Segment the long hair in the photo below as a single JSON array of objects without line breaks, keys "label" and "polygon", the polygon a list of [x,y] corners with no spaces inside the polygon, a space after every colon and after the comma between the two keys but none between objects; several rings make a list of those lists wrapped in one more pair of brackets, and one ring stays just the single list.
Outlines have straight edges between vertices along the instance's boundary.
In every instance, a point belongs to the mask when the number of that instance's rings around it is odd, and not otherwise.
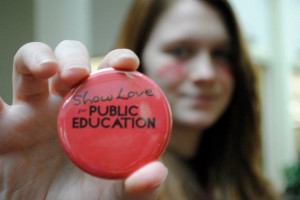
[{"label": "long hair", "polygon": [[[261,199],[275,199],[273,193],[262,175],[261,164],[260,102],[258,94],[256,75],[255,70],[251,62],[242,37],[237,20],[231,7],[227,1],[223,0],[199,0],[213,7],[220,15],[231,39],[233,47],[232,65],[232,69],[235,85],[234,92],[229,106],[217,122],[203,133],[196,155],[188,163],[197,177],[197,179],[204,190],[212,190],[212,195],[214,199],[246,200]],[[140,57],[155,24],[161,15],[175,0],[135,0],[133,4],[119,36],[116,47],[121,48],[128,48],[132,50]],[[143,73],[143,65],[138,69]]]}]

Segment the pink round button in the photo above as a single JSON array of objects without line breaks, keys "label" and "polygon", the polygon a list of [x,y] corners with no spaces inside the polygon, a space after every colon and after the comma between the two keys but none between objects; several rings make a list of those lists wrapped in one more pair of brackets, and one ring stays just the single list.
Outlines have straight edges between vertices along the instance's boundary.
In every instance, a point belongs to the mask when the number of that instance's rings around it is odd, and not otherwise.
[{"label": "pink round button", "polygon": [[125,178],[137,169],[150,162],[158,159],[166,147],[170,136],[171,128],[171,114],[169,105],[161,89],[151,80],[139,72],[118,71],[111,68],[107,68],[98,71],[92,75],[80,85],[72,90],[65,98],[58,115],[58,131],[60,140],[63,147],[70,159],[79,167],[83,170],[95,176],[112,179]]}]

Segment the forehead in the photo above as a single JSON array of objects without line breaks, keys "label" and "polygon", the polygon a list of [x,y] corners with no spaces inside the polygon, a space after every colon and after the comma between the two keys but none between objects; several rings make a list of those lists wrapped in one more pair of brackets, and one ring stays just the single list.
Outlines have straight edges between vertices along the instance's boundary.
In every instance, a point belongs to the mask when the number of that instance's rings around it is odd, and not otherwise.
[{"label": "forehead", "polygon": [[224,24],[218,12],[214,8],[203,2],[194,0],[178,0],[161,16],[154,29],[152,35],[157,41],[162,42],[168,40],[179,39],[177,40],[188,38],[192,39],[203,40],[207,42],[212,41],[228,42],[229,37]]}]

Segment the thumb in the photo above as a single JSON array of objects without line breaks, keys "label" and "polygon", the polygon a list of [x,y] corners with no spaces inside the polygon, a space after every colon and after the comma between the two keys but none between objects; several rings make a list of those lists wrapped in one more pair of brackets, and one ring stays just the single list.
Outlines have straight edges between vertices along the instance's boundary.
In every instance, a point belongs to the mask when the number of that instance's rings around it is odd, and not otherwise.
[{"label": "thumb", "polygon": [[4,111],[5,103],[0,95],[0,116],[1,118],[1,113]]},{"label": "thumb", "polygon": [[135,172],[131,175],[123,182],[122,187],[116,194],[118,194],[116,199],[129,200],[154,200],[158,198],[160,186],[163,183],[167,176],[168,172],[167,168],[159,161],[155,161],[146,165]]}]

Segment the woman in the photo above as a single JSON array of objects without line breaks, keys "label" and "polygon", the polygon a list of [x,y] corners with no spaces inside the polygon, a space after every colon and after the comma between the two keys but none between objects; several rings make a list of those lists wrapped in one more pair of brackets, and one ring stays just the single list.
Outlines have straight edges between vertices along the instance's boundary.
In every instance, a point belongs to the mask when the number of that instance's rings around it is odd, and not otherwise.
[{"label": "woman", "polygon": [[[167,152],[162,159],[169,169],[169,178],[167,179],[162,199],[200,199],[203,195],[210,199],[274,199],[271,191],[261,173],[261,144],[259,118],[259,100],[256,89],[256,79],[253,67],[247,54],[235,16],[227,1],[192,0],[186,1],[154,0],[140,1],[135,1],[122,30],[117,44],[117,48],[128,48],[134,51],[141,59],[139,70],[145,73],[162,87],[170,102],[173,113],[174,126],[171,140]],[[199,187],[203,190],[200,194]]]},{"label": "woman", "polygon": [[[133,25],[139,29],[128,31],[120,41],[119,46],[131,48],[140,56],[143,71],[160,84],[168,97],[174,114],[174,128],[168,150],[162,159],[165,164],[159,161],[152,162],[139,169],[124,180],[104,180],[87,174],[73,165],[62,150],[57,135],[56,123],[58,110],[63,98],[71,88],[87,77],[90,72],[88,51],[84,45],[75,41],[63,41],[53,50],[45,44],[36,42],[23,45],[17,52],[14,58],[13,73],[13,105],[8,105],[0,99],[0,199],[66,199],[79,200],[84,199],[127,200],[131,199],[152,200],[159,198],[164,199],[244,199],[273,199],[272,195],[261,175],[259,159],[260,153],[260,140],[258,120],[259,108],[255,87],[255,78],[239,36],[235,21],[226,2],[221,1],[209,2],[191,0],[179,1],[145,1],[137,0],[135,4],[146,3],[149,7],[137,7],[134,18],[141,18]],[[125,49],[119,49],[109,53],[102,61],[99,67],[112,67],[118,69],[136,70],[140,61],[133,52]],[[170,20],[178,21],[178,29],[175,29]],[[169,168],[170,173],[164,185],[168,171],[165,165]],[[179,36],[180,40],[175,43],[171,42]],[[205,23],[205,30],[198,22]],[[154,21],[143,21],[148,17]],[[186,35],[193,36],[186,41]],[[136,39],[129,42],[129,36]],[[165,32],[165,27],[170,28],[169,32]],[[162,2],[164,7],[159,6]]]}]

